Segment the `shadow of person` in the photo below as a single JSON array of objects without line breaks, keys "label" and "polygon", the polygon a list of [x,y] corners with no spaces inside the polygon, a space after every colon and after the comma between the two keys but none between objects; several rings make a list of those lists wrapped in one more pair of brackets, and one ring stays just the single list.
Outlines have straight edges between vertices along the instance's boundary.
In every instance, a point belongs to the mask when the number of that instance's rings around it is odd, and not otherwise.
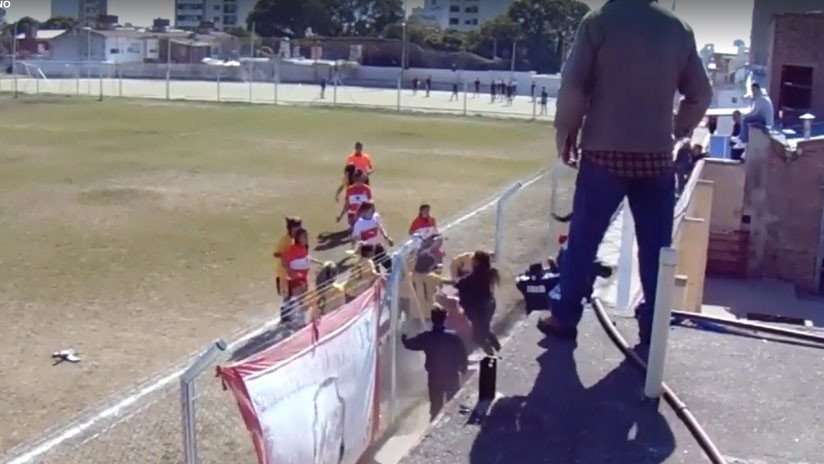
[{"label": "shadow of person", "polygon": [[351,233],[349,229],[345,229],[337,232],[323,232],[317,236],[318,243],[313,250],[317,251],[324,251],[333,249],[350,243]]},{"label": "shadow of person", "polygon": [[675,450],[675,439],[667,422],[653,402],[644,401],[639,374],[627,360],[623,362],[593,386],[585,388],[580,380],[573,355],[575,347],[571,342],[546,342],[547,351],[539,356],[540,372],[530,393],[526,396],[504,398],[495,403],[489,415],[484,420],[470,452],[471,464],[504,463],[554,463],[599,464],[604,463],[627,464],[655,464],[664,462]]}]

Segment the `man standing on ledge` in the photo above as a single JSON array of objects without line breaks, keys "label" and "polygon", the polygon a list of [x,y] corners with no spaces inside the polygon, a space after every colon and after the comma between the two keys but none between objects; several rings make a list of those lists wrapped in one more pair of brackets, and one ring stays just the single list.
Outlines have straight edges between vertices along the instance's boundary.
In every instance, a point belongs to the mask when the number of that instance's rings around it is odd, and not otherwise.
[{"label": "man standing on ledge", "polygon": [[[685,139],[703,118],[712,98],[712,88],[696,49],[694,34],[689,26],[654,0],[610,0],[601,8],[590,12],[581,22],[568,59],[563,67],[555,120],[558,157],[565,163],[578,167],[568,247],[560,283],[560,301],[552,301],[552,316],[539,322],[538,328],[548,336],[575,340],[582,313],[582,299],[588,296],[587,278],[613,214],[627,196],[634,219],[639,250],[640,275],[645,301],[636,311],[642,343],[649,343],[660,249],[671,245],[675,199],[673,159],[674,142]],[[683,96],[674,119],[672,100],[677,90]],[[577,141],[580,128],[580,155]]]}]

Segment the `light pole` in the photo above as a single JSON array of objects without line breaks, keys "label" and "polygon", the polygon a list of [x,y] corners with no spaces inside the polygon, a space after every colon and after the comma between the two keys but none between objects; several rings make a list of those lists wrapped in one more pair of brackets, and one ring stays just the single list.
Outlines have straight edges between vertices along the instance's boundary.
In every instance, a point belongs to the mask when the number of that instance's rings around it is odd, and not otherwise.
[{"label": "light pole", "polygon": [[[515,63],[517,48],[517,37],[513,38],[513,43],[511,61],[511,73],[514,74],[515,68]],[[525,21],[524,18],[519,18],[518,21],[520,25],[521,30]]]}]

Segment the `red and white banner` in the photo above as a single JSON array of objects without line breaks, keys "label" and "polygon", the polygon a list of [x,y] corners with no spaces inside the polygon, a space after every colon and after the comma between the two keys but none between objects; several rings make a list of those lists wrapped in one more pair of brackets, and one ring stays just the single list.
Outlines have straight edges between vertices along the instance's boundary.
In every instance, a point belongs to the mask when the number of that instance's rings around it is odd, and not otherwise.
[{"label": "red and white banner", "polygon": [[380,282],[358,298],[312,325],[305,327],[287,339],[245,360],[220,368],[219,373],[236,398],[243,419],[252,436],[260,464],[355,464],[370,444],[378,427],[378,341]]}]

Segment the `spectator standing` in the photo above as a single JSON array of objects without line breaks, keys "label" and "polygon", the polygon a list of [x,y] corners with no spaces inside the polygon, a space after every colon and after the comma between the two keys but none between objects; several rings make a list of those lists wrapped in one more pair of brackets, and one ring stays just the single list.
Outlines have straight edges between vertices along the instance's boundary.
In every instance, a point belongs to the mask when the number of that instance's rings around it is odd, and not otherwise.
[{"label": "spectator standing", "polygon": [[473,337],[476,343],[483,349],[485,353],[491,356],[502,348],[497,337],[492,333],[491,324],[496,308],[496,303],[494,295],[494,289],[500,282],[499,272],[491,265],[491,254],[483,251],[476,251],[472,257],[472,267],[471,272],[455,281],[445,281],[444,283],[453,285],[458,291],[458,297],[467,317],[472,322]]},{"label": "spectator standing", "polygon": [[536,83],[533,81],[532,80],[530,93],[533,104],[536,100]]},{"label": "spectator standing", "polygon": [[476,78],[474,82],[474,93],[473,98],[477,98],[480,92],[481,83],[480,78]]},{"label": "spectator standing", "polygon": [[414,77],[412,81],[413,91],[413,95],[417,95],[417,93],[419,85],[419,79],[416,75],[416,77]]},{"label": "spectator standing", "polygon": [[409,339],[404,333],[401,338],[404,347],[413,351],[423,351],[425,355],[425,368],[427,372],[430,403],[430,420],[434,419],[446,403],[454,397],[461,385],[461,376],[466,374],[468,370],[468,356],[466,348],[459,336],[453,332],[446,330],[445,325],[447,314],[443,309],[437,307],[431,311],[432,329]]},{"label": "spectator standing", "polygon": [[540,114],[544,116],[548,115],[548,100],[549,96],[547,91],[545,87],[542,87],[540,104],[541,102],[541,109]]},{"label": "spectator standing", "polygon": [[[656,289],[660,249],[671,245],[675,196],[672,141],[685,139],[703,118],[712,98],[712,90],[706,71],[698,54],[692,29],[666,8],[651,0],[613,0],[587,14],[581,22],[563,69],[555,120],[558,155],[562,162],[578,168],[568,246],[560,284],[560,300],[553,302],[551,316],[539,322],[538,328],[547,335],[564,339],[575,339],[583,308],[582,299],[589,297],[588,275],[612,216],[626,196],[633,214],[638,242],[640,275],[645,301],[636,311],[641,343],[649,344]],[[677,91],[683,96],[676,115],[672,116],[672,98]],[[578,131],[582,134],[578,154]]]},{"label": "spectator standing", "polygon": [[450,98],[450,102],[459,100],[459,86],[457,82],[452,84],[452,92]]},{"label": "spectator standing", "polygon": [[426,95],[424,95],[428,98],[430,96],[431,86],[432,84],[431,75],[426,77],[425,86]]},{"label": "spectator standing", "polygon": [[496,93],[497,87],[496,81],[495,83],[494,78],[490,83],[490,89],[491,103],[495,103],[497,97]]},{"label": "spectator standing", "polygon": [[325,99],[325,93],[327,84],[327,80],[324,78],[322,78],[320,84],[320,99]]}]

